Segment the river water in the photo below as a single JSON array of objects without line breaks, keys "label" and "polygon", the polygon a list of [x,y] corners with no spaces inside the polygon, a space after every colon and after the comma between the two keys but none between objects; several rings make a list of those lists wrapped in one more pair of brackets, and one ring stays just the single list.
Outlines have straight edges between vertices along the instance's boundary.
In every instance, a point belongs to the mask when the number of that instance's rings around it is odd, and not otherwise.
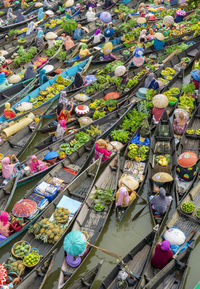
[{"label": "river water", "polygon": [[[133,222],[131,221],[132,217],[145,205],[139,199],[136,205],[126,216],[121,223],[117,221],[114,210],[113,209],[101,236],[96,245],[116,253],[123,256],[129,251],[149,233],[152,231],[152,227],[151,218],[147,207],[139,218]],[[93,250],[89,257],[81,268],[75,278],[94,267],[102,258],[104,261],[103,265],[97,279],[92,289],[98,288],[101,281],[110,271],[116,264],[116,260],[112,257],[101,252],[102,251]],[[185,286],[185,289],[192,289],[198,282],[200,280],[199,271],[200,246],[198,244],[192,253],[189,264],[190,269]],[[55,265],[43,289],[53,289],[57,288],[57,282],[59,275],[59,270],[63,258],[63,254],[62,241],[59,245],[59,249],[56,256]],[[10,208],[12,208],[15,202],[19,200],[27,191],[30,191],[39,180],[39,179],[17,188],[15,195],[11,203]],[[38,135],[29,148],[25,153],[22,158],[23,159],[34,152],[33,146],[46,136]],[[12,246],[17,241],[15,240],[0,250],[0,257],[6,258]],[[146,186],[144,186],[144,191],[143,196],[145,196]],[[20,239],[24,236],[22,235],[17,239]],[[65,288],[70,288],[70,284],[69,286]]]}]

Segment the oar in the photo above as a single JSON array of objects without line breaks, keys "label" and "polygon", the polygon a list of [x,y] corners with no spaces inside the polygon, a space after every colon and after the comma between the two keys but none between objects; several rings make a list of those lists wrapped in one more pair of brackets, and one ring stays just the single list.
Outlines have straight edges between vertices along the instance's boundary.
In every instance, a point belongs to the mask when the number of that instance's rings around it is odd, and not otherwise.
[{"label": "oar", "polygon": [[193,235],[194,237],[195,231],[192,231],[185,241],[182,245],[178,250],[176,253],[173,257],[174,260],[176,258],[178,254],[185,245],[191,238],[192,240]]},{"label": "oar", "polygon": [[[136,213],[136,215],[132,218],[132,222],[133,221],[139,217],[144,210],[150,203],[152,200],[152,198],[140,211]],[[156,193],[156,195],[154,197],[158,195]]]}]

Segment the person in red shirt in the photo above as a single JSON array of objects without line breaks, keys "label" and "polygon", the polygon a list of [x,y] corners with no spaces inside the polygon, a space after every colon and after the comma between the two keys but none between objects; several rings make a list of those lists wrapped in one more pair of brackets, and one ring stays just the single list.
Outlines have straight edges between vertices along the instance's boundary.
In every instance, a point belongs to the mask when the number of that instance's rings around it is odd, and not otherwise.
[{"label": "person in red shirt", "polygon": [[170,248],[170,242],[166,240],[161,243],[162,244],[157,244],[156,246],[154,255],[151,262],[152,266],[159,269],[163,269],[172,259],[173,258],[173,254]]},{"label": "person in red shirt", "polygon": [[11,103],[5,103],[4,115],[5,119],[11,119],[16,117],[16,112],[15,114],[14,110],[11,109],[10,104]]}]

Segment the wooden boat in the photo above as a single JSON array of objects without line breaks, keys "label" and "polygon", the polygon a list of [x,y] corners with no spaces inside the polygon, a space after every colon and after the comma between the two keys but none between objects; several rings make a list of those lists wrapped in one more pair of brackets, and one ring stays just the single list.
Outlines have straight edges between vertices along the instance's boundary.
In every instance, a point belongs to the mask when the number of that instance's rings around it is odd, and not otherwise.
[{"label": "wooden boat", "polygon": [[[9,154],[14,154],[18,157],[20,157],[23,152],[28,148],[35,137],[37,133],[37,129],[41,127],[43,121],[44,115],[48,109],[50,109],[52,103],[47,104],[49,105],[43,106],[41,110],[39,111],[35,111],[35,114],[32,115],[35,117],[40,114],[40,118],[38,122],[34,121],[17,132],[9,137],[4,137],[6,138],[2,141],[0,145],[0,149],[1,153],[5,156]],[[26,117],[22,117],[15,122],[15,124],[21,121],[23,120],[21,119],[26,119]]]},{"label": "wooden boat", "polygon": [[108,274],[102,282],[98,289],[115,289],[117,285],[118,279],[118,274],[123,267],[127,266],[129,271],[131,272],[129,275],[129,281],[135,281],[134,285],[130,285],[130,288],[138,289],[140,284],[140,281],[143,275],[148,261],[150,256],[151,248],[152,248],[155,236],[155,232],[152,232],[149,234],[132,249],[123,259],[124,264],[119,264],[115,266],[113,270],[109,273]]},{"label": "wooden boat", "polygon": [[[155,188],[159,187],[163,187],[166,191],[166,196],[171,196],[174,201],[175,197],[175,191],[176,157],[175,140],[174,138],[173,129],[169,119],[166,111],[164,111],[159,123],[156,127],[156,129],[151,139],[151,144],[149,158],[148,181],[148,193],[147,195],[148,199],[156,194]],[[167,219],[167,217],[171,207],[172,201],[167,211],[164,215],[154,213],[151,204],[149,205],[151,217],[153,222],[153,226],[159,225],[159,229],[160,231]],[[151,179],[155,174],[160,172],[164,172],[170,174],[174,180],[160,185]],[[159,163],[161,157],[165,157],[166,163],[163,167],[161,163]]]},{"label": "wooden boat", "polygon": [[93,288],[92,287],[97,276],[99,271],[100,270],[103,263],[103,260],[101,260],[97,265],[78,279],[74,281],[72,285],[70,285],[70,288],[72,289],[91,288]]},{"label": "wooden boat", "polygon": [[[95,202],[92,199],[97,189],[105,190],[107,188],[112,191],[113,195],[115,194],[117,187],[118,176],[119,172],[118,167],[119,169],[119,156],[117,155],[106,167],[99,178],[95,183],[88,196],[87,200],[83,206],[72,228],[72,231],[75,230],[86,232],[88,235],[88,240],[91,244],[95,245],[100,236],[109,216],[112,207],[113,201],[107,204],[102,212],[96,212],[94,209]],[[93,248],[88,245],[86,254],[82,257],[82,261],[78,268],[74,268],[70,267],[67,263],[65,257],[63,262],[61,268],[58,284],[58,288],[60,289],[66,286],[66,285],[78,269],[83,263],[91,252]]]},{"label": "wooden boat", "polygon": [[8,183],[5,187],[0,189],[0,201],[1,199],[0,206],[0,211],[5,211],[8,207],[14,195],[17,184],[18,178],[13,178],[11,182]]},{"label": "wooden boat", "polygon": [[26,24],[30,22],[31,21],[33,21],[37,19],[37,15],[34,16],[33,14],[32,16],[21,22],[17,23],[10,24],[5,26],[1,26],[0,29],[0,33],[3,32],[5,32],[9,30],[17,27],[26,26]]},{"label": "wooden boat", "polygon": [[[181,209],[181,205],[183,202],[191,200],[188,194],[183,200],[168,222],[165,226],[160,235],[159,239],[155,242],[154,247],[151,252],[151,256],[146,268],[146,270],[141,282],[139,289],[146,289],[155,288],[150,286],[146,287],[148,284],[155,284],[150,282],[157,282],[157,276],[162,276],[161,280],[165,279],[162,277],[165,276],[165,270],[168,272],[168,268],[170,272],[172,267],[173,267],[174,261],[179,261],[184,259],[182,258],[188,258],[187,256],[192,253],[191,248],[195,247],[195,245],[200,235],[200,224],[197,218],[184,213]],[[172,227],[176,227],[188,236],[193,232],[196,232],[192,238],[192,242],[187,249],[179,253],[175,260],[174,259],[167,265],[163,269],[158,272],[158,270],[152,267],[151,262],[152,257],[154,254],[156,243],[162,242],[162,237],[165,232]],[[196,186],[189,193],[194,201],[195,198],[199,200],[199,196],[200,182],[198,182]],[[170,285],[173,277],[169,275],[169,278],[167,275],[166,277]],[[175,286],[179,285],[176,282],[171,284]],[[182,274],[183,278],[185,278],[185,274]],[[174,288],[183,288],[183,287],[172,287]],[[183,285],[184,282],[180,284]]]},{"label": "wooden boat", "polygon": [[[48,81],[44,84],[39,87],[26,96],[21,99],[20,101],[16,102],[14,106],[12,106],[12,109],[15,109],[17,105],[18,105],[23,102],[27,102],[31,99],[36,99],[36,98],[40,93],[41,90],[44,90],[49,86],[55,83],[56,83],[57,76],[55,76],[55,77]],[[70,86],[73,81],[73,77],[76,73],[77,72],[83,69],[89,60],[86,60],[66,70],[59,75],[61,75],[65,78],[71,79],[71,83],[67,86]],[[54,95],[54,97],[49,99],[49,100],[39,106],[37,106],[37,109],[42,107],[42,106],[47,104],[51,102],[59,97],[59,92],[58,94]],[[4,116],[0,116],[0,121],[5,121],[5,120]],[[30,112],[36,110],[36,108],[33,108],[33,109],[28,112]],[[12,119],[12,121],[20,117],[16,116],[18,117]]]},{"label": "wooden boat", "polygon": [[188,249],[184,257],[179,260],[178,261],[174,259],[167,265],[154,277],[150,280],[145,287],[142,288],[146,289],[162,289],[164,285],[164,288],[183,289],[186,281],[189,270],[189,264],[190,254],[193,248],[194,244],[192,243]]},{"label": "wooden boat", "polygon": [[44,288],[44,286],[47,280],[55,262],[57,250],[56,248],[45,261],[38,267],[33,269],[31,273],[27,276],[24,281],[19,284],[16,288],[20,289],[32,287],[30,288],[34,289],[40,289]]},{"label": "wooden boat", "polygon": [[[123,174],[129,174],[133,176],[139,182],[139,186],[137,190],[136,191],[139,196],[142,192],[143,187],[146,179],[148,168],[148,158],[144,161],[136,161],[130,158],[129,159],[128,153],[129,151],[128,146],[132,143],[130,142],[129,142],[126,148],[125,152],[122,152],[122,158],[120,164],[120,170],[119,177],[120,179]],[[133,207],[136,203],[138,196],[136,195],[132,202],[126,207],[119,207],[119,206],[115,208],[116,212],[117,219],[121,222],[126,215]],[[139,133],[139,129],[134,133],[134,137],[135,136]]]},{"label": "wooden boat", "polygon": [[[51,183],[53,178],[60,178],[60,180],[62,180],[61,184],[59,186],[59,190],[63,195],[63,190],[72,182],[77,175],[79,173],[86,167],[89,162],[89,160],[90,152],[92,148],[94,143],[93,141],[88,141],[87,146],[83,146],[71,155],[63,160],[56,166],[51,170],[49,174],[46,175],[43,179],[39,181],[38,185],[42,182]],[[41,214],[45,211],[46,207],[46,205],[41,211],[40,209],[39,215],[36,215],[33,219],[29,220],[27,218],[26,223],[26,224],[20,231],[16,233],[11,235],[11,236],[0,243],[0,248],[2,247],[18,236],[24,231],[33,223],[34,223]],[[35,195],[33,191],[28,191],[30,192],[23,197],[26,198],[30,198],[35,200]],[[4,207],[7,208],[10,201],[9,194],[6,201],[6,199],[4,196]],[[14,187],[15,186],[16,188],[16,180],[13,186]],[[14,193],[13,191],[13,193],[11,191],[12,197]],[[98,162],[97,165],[99,166]]]},{"label": "wooden boat", "polygon": [[[186,152],[192,152],[196,153],[199,158],[199,152],[200,136],[196,135],[195,131],[199,129],[200,121],[200,106],[198,106],[194,112],[191,118],[183,135],[178,146],[178,150],[177,154],[178,156],[183,153]],[[192,180],[187,182],[178,178],[177,174],[176,181],[176,185],[177,199],[178,205],[180,202],[185,196],[193,185],[198,175],[198,172],[200,165],[198,160],[197,167],[197,171],[193,178]],[[191,135],[187,133],[187,130],[194,130],[194,133],[195,134],[191,134]]]}]

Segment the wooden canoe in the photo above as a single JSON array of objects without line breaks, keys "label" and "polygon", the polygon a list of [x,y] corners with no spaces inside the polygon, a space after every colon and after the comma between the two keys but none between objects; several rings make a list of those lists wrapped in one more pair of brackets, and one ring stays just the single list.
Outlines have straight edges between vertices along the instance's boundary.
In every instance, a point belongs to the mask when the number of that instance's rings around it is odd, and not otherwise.
[{"label": "wooden canoe", "polygon": [[[177,154],[178,156],[183,153],[189,151],[196,153],[198,157],[200,156],[199,151],[200,138],[199,136],[195,134],[195,131],[199,129],[200,125],[200,106],[198,106],[194,112],[179,143],[178,150]],[[185,181],[178,178],[178,176],[177,175],[176,182],[176,186],[177,198],[178,204],[179,204],[181,200],[185,197],[195,181],[197,177],[198,173],[198,171],[194,176],[193,180],[188,182]],[[188,128],[190,130],[194,130],[194,134],[192,135],[188,134],[187,132]],[[197,170],[199,170],[200,165],[198,160],[197,166]]]},{"label": "wooden canoe", "polygon": [[23,282],[19,283],[19,284],[16,288],[20,289],[32,287],[30,288],[35,289],[42,289],[44,286],[47,280],[55,262],[57,251],[57,249],[55,249],[47,259],[36,269],[36,268],[32,270],[32,271]]},{"label": "wooden canoe", "polygon": [[86,273],[82,275],[79,279],[76,280],[70,285],[70,289],[81,289],[88,288],[88,289],[92,288],[93,285],[98,274],[99,270],[100,270],[103,263],[103,260],[101,260],[96,266]]},{"label": "wooden canoe", "polygon": [[[72,228],[72,232],[74,230],[83,231],[87,233],[89,237],[88,241],[92,244],[95,245],[99,238],[101,234],[109,216],[113,204],[113,200],[110,204],[107,204],[102,212],[96,212],[94,209],[95,201],[94,203],[93,197],[95,193],[97,188],[104,190],[107,188],[112,191],[114,196],[116,191],[119,171],[119,156],[117,155],[106,167],[96,182],[91,190],[87,200],[83,206]],[[77,268],[73,268],[68,265],[66,261],[65,256],[62,264],[58,284],[58,288],[60,289],[66,286],[66,285],[79,268],[84,262],[92,251],[92,247],[88,245],[87,249],[87,253],[83,257],[81,264]]]},{"label": "wooden canoe", "polygon": [[[160,185],[156,183],[151,179],[156,173],[163,172],[170,174],[172,176],[173,180],[162,185],[159,186],[164,188],[166,191],[166,195],[172,197],[173,201],[175,201],[175,185],[176,163],[176,157],[175,142],[172,125],[165,110],[155,131],[151,138],[151,142],[149,158],[148,179],[148,185],[147,192],[148,199],[156,194],[154,189]],[[167,219],[171,207],[172,201],[167,211],[164,215],[156,214],[153,212],[151,204],[149,205],[151,217],[152,217],[153,226],[159,225],[159,229],[161,230]],[[159,156],[165,156],[168,160],[168,164],[164,166],[159,164]]]},{"label": "wooden canoe", "polygon": [[5,26],[0,27],[0,33],[2,32],[6,32],[11,29],[16,28],[23,26],[27,26],[25,25],[31,21],[33,21],[37,19],[37,15],[34,16],[33,14],[33,17],[29,17],[29,18],[21,22],[17,23],[10,24]]},{"label": "wooden canoe", "polygon": [[[152,267],[151,262],[151,260],[154,254],[155,247],[157,243],[161,243],[163,239],[162,238],[163,234],[169,229],[173,227],[176,227],[186,234],[186,236],[189,236],[194,230],[195,234],[192,239],[193,240],[188,249],[185,250],[178,254],[177,258],[175,259],[179,261],[188,254],[188,250],[189,248],[189,253],[191,253],[191,247],[192,249],[195,245],[200,235],[200,224],[198,220],[194,220],[192,216],[187,215],[181,210],[181,206],[180,204],[178,208],[171,217],[167,224],[165,225],[159,238],[155,243],[152,249],[151,253],[151,257],[149,261],[144,275],[141,282],[139,289],[144,289],[147,284],[152,281],[157,281],[157,276],[163,276],[165,273],[165,268],[167,269],[166,270],[172,266],[173,268],[173,263],[172,264],[170,263],[175,261],[173,260],[165,267],[161,270],[160,270],[158,274],[158,270]],[[198,182],[194,188],[190,191],[191,196],[195,199],[199,200],[200,182]],[[191,200],[189,196],[189,195],[183,199],[182,203]],[[183,288],[181,287],[172,287],[175,288]],[[172,285],[176,286],[176,283]],[[149,289],[153,287],[147,287]]]},{"label": "wooden canoe", "polygon": [[[129,275],[130,281],[134,281],[135,279],[135,284],[129,287],[130,288],[138,289],[146,267],[147,262],[149,261],[150,255],[151,250],[154,242],[155,236],[155,232],[152,232],[148,235],[134,247],[133,248],[123,259],[123,261],[128,268],[131,272],[130,277]],[[124,267],[122,264],[117,264],[114,268],[105,278],[102,282],[98,289],[113,289],[117,288],[118,276],[119,271]]]},{"label": "wooden canoe", "polygon": [[[57,246],[59,242],[64,236],[76,218],[88,195],[94,183],[97,176],[101,161],[100,159],[91,165],[81,174],[65,188],[65,190],[54,199],[48,206],[46,210],[40,211],[36,218],[31,220],[28,225],[25,225],[22,230],[18,232],[18,237],[21,232],[26,230],[29,226],[34,224],[34,222],[39,221],[45,218],[48,219],[54,214],[56,208],[59,203],[63,198],[67,197],[73,200],[80,202],[79,209],[74,211],[72,215],[68,218],[67,224],[64,225],[63,229],[63,233],[58,240],[52,243],[45,243],[39,239],[35,239],[34,235],[28,232],[23,236],[23,240],[28,241],[31,245],[32,248],[37,248],[43,257],[40,261],[36,267],[36,270],[43,262],[53,251]],[[22,282],[34,269],[28,268],[21,277]],[[6,264],[6,260],[4,264]]]},{"label": "wooden canoe", "polygon": [[[37,185],[41,183],[43,181],[47,182],[47,183],[51,181],[54,176],[63,180],[62,186],[58,189],[61,194],[66,187],[66,186],[71,183],[78,174],[82,172],[84,168],[88,166],[89,160],[90,152],[92,149],[94,143],[94,139],[93,141],[91,140],[84,146],[83,146],[71,155],[62,161],[50,171],[47,175],[42,178]],[[18,236],[29,227],[32,223],[36,221],[38,217],[38,215],[37,214],[35,218],[31,220],[27,219],[26,221],[26,225],[18,232],[12,235],[8,238],[2,242],[0,244],[0,248],[2,247]],[[7,208],[9,203],[10,203],[10,195],[6,195],[3,200],[4,200],[4,207],[2,208]],[[32,190],[25,194],[24,196],[25,200],[27,198],[33,198],[30,196],[34,193]],[[17,180],[15,180],[15,181],[12,188],[16,187],[16,184]],[[42,210],[41,210],[39,215],[45,211],[46,207]],[[12,197],[14,193],[14,189],[11,193]],[[2,193],[4,192],[2,188]]]}]

